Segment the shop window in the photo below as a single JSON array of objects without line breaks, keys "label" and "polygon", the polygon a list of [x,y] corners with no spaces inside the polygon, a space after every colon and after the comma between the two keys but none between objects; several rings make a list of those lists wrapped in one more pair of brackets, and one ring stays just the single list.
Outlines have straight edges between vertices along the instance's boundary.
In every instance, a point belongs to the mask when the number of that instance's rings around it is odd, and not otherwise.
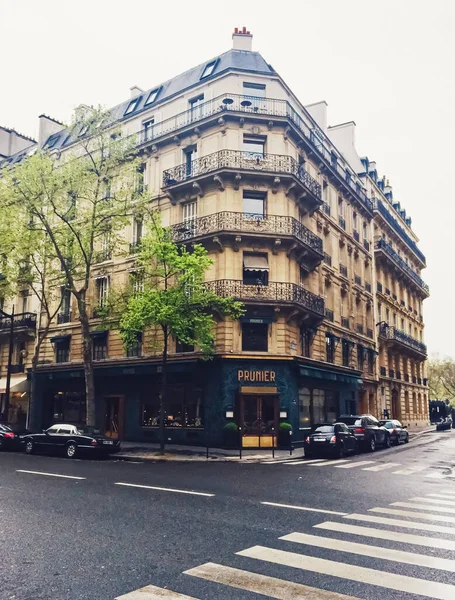
[{"label": "shop window", "polygon": [[334,362],[335,358],[335,340],[334,336],[330,334],[326,334],[326,358],[327,362],[332,363]]},{"label": "shop window", "polygon": [[301,356],[309,358],[311,357],[311,350],[312,334],[307,329],[303,328],[300,331]]},{"label": "shop window", "polygon": [[264,193],[245,190],[243,193],[243,214],[253,218],[263,218],[265,215],[265,206],[266,194]]},{"label": "shop window", "polygon": [[269,267],[267,254],[256,254],[244,253],[243,258],[243,283],[246,285],[254,285],[259,286],[263,285],[267,286],[268,284]]},{"label": "shop window", "polygon": [[268,324],[246,323],[242,323],[242,351],[259,351],[268,352]]},{"label": "shop window", "polygon": [[312,403],[313,423],[314,425],[326,422],[325,409],[325,390],[315,389],[312,392]]},{"label": "shop window", "polygon": [[[204,403],[202,390],[189,384],[183,384],[181,385],[172,385],[168,386],[167,395],[168,400],[165,409],[165,426],[169,427],[200,428],[204,426]],[[158,389],[152,389],[149,397],[142,402],[141,411],[141,427],[159,427],[160,419],[159,393]]]},{"label": "shop window", "polygon": [[85,396],[83,393],[73,392],[59,392],[54,396],[53,403],[53,422],[83,424],[86,422],[86,407]]},{"label": "shop window", "polygon": [[342,342],[342,362],[343,366],[345,366],[349,367],[350,365],[350,351],[351,345],[348,340],[343,339]]},{"label": "shop window", "polygon": [[304,387],[299,389],[299,428],[306,428],[310,427],[311,423],[310,409],[311,401],[311,393],[308,388]]},{"label": "shop window", "polygon": [[64,363],[69,362],[70,352],[70,338],[58,341],[55,343],[55,347],[56,363]]},{"label": "shop window", "polygon": [[108,357],[107,334],[107,332],[100,332],[103,334],[93,336],[93,360],[103,360]]}]

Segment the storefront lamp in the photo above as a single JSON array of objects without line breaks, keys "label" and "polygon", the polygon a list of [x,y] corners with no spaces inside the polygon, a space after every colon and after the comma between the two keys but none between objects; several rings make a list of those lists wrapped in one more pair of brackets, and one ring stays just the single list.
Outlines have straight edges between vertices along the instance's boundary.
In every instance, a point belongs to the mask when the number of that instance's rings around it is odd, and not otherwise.
[{"label": "storefront lamp", "polygon": [[287,411],[280,411],[280,418],[287,418]]},{"label": "storefront lamp", "polygon": [[234,412],[231,410],[227,410],[225,414],[226,414],[226,418],[234,418]]}]

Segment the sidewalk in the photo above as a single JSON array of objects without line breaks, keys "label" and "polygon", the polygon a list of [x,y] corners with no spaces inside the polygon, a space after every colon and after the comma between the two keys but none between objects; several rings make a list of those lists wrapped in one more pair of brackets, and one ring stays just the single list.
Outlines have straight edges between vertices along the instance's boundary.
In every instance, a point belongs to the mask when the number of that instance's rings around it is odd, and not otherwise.
[{"label": "sidewalk", "polygon": [[[207,460],[223,462],[266,462],[273,459],[271,448],[261,450],[255,449],[242,449],[242,459],[238,449],[209,448],[207,459],[207,448],[200,446],[190,446],[170,444],[166,445],[164,457],[160,455],[159,444],[143,442],[132,442],[124,441],[122,445],[122,451],[112,457],[127,461],[140,461],[144,460],[157,461],[201,461],[206,462]],[[414,428],[409,434],[410,441],[418,439],[425,434],[435,432],[436,427],[434,426]],[[274,455],[276,460],[284,460],[291,457],[289,450],[275,449]],[[292,451],[292,458],[304,458],[303,448],[298,448]]]}]

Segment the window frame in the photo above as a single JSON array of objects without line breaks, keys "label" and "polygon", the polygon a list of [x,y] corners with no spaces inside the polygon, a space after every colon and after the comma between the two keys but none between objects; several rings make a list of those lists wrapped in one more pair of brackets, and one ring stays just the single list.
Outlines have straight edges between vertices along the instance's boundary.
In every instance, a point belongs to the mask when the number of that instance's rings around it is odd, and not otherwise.
[{"label": "window frame", "polygon": [[[267,264],[269,264],[267,252],[251,252],[247,251],[242,253],[242,281],[243,285],[264,286],[269,286],[269,280],[270,268],[266,270],[256,270],[246,269],[243,264],[245,256],[247,257],[252,256],[266,258]],[[258,274],[254,281],[252,275],[250,279],[250,274]]]},{"label": "window frame", "polygon": [[[258,98],[262,99],[266,98],[266,84],[257,83],[253,82],[248,82],[244,81],[242,85],[243,95],[254,98]],[[251,90],[264,91],[263,95],[261,94],[247,93],[246,90]]]},{"label": "window frame", "polygon": [[[268,352],[269,344],[269,324],[265,323],[255,323],[241,322],[242,352]],[[256,347],[261,344],[256,343],[259,338],[258,332],[262,330],[264,337],[262,341],[263,345],[261,348]]]},{"label": "window frame", "polygon": [[162,88],[162,86],[160,86],[150,91],[148,95],[144,104],[144,107],[148,106],[154,103],[156,100]]},{"label": "window frame", "polygon": [[219,61],[219,58],[216,59],[205,64],[202,73],[200,77],[200,80],[205,79],[211,76],[214,72]]},{"label": "window frame", "polygon": [[137,109],[143,97],[142,95],[141,95],[136,98],[131,99],[127,106],[127,107],[123,115],[125,117],[130,115],[134,113]]},{"label": "window frame", "polygon": [[[267,192],[259,192],[252,190],[243,190],[242,203],[242,214],[248,217],[255,218],[265,218],[267,214]],[[245,211],[245,201],[262,201],[262,214],[254,212]]]}]

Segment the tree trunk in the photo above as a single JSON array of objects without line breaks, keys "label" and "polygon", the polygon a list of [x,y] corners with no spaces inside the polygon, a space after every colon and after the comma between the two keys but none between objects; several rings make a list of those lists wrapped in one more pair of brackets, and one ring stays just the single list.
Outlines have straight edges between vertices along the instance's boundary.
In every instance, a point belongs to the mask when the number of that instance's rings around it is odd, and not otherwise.
[{"label": "tree trunk", "polygon": [[77,297],[77,300],[82,333],[82,348],[84,369],[86,397],[86,424],[92,426],[96,426],[95,393],[93,361],[93,350],[92,339],[90,335],[89,318],[84,294]]},{"label": "tree trunk", "polygon": [[36,402],[36,368],[38,363],[39,355],[39,346],[37,351],[36,348],[34,354],[32,358],[32,364],[31,383],[30,390],[29,407],[26,426],[33,431],[42,428],[42,422],[38,423],[39,419],[38,418]]},{"label": "tree trunk", "polygon": [[165,439],[166,435],[165,426],[165,408],[167,401],[167,365],[168,343],[168,336],[167,325],[163,326],[164,341],[161,380],[160,403],[160,454],[164,456],[165,448]]}]

